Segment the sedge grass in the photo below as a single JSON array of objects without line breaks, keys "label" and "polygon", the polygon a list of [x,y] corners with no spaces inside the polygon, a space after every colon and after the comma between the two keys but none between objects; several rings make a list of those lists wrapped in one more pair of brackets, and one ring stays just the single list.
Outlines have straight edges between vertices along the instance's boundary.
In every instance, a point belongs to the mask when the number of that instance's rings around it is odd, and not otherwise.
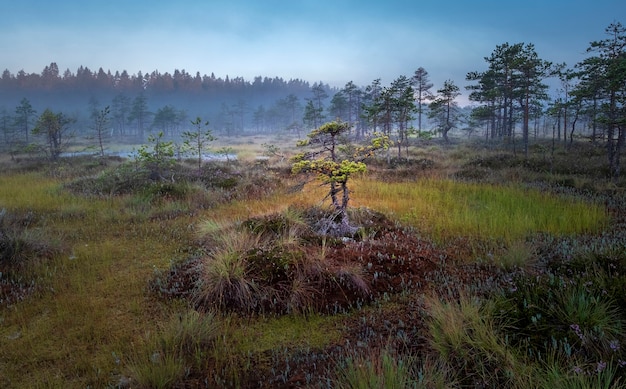
[{"label": "sedge grass", "polygon": [[347,389],[392,388],[404,388],[417,387],[417,383],[411,376],[411,370],[413,362],[411,357],[400,357],[391,351],[383,350],[383,351],[365,356],[357,354],[347,357],[344,363],[337,368],[337,378],[334,383],[336,388]]},{"label": "sedge grass", "polygon": [[434,297],[429,297],[427,301],[429,308],[430,318],[428,324],[430,345],[436,352],[441,361],[452,371],[456,371],[457,379],[477,383],[485,384],[490,387],[507,382],[509,388],[514,380],[526,377],[527,373],[525,366],[514,352],[498,334],[498,329],[493,321],[491,312],[494,308],[491,304],[466,296],[462,294],[458,302],[450,301],[443,301]]},{"label": "sedge grass", "polygon": [[390,183],[361,179],[353,183],[353,204],[359,206],[363,205],[393,214],[401,220],[431,234],[436,239],[444,240],[449,237],[458,236],[509,241],[519,240],[535,233],[545,233],[559,235],[575,234],[598,231],[607,224],[607,217],[602,207],[577,200],[552,195],[535,190],[523,189],[513,186],[500,186],[480,184],[459,183],[454,181],[429,179],[416,182]]}]

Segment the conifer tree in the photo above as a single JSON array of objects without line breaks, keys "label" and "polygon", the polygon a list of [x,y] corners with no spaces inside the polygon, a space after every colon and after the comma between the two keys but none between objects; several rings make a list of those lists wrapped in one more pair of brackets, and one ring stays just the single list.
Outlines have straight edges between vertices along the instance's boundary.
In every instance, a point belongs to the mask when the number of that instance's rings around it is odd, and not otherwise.
[{"label": "conifer tree", "polygon": [[359,147],[351,147],[346,140],[345,136],[350,130],[350,123],[336,121],[326,123],[309,133],[306,140],[298,142],[298,146],[308,148],[308,150],[293,157],[292,173],[296,174],[303,173],[314,173],[321,182],[329,187],[328,196],[334,209],[333,226],[328,229],[339,235],[350,234],[351,228],[348,221],[347,212],[349,200],[349,193],[348,182],[352,176],[366,171],[366,165],[363,161],[377,150],[389,147],[389,140],[387,136],[375,136],[367,146]]}]

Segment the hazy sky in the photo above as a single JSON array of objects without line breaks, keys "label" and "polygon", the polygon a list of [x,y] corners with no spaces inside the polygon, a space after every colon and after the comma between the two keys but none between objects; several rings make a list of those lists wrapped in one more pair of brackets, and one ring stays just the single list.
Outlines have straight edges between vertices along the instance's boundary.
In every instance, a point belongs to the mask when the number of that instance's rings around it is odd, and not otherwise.
[{"label": "hazy sky", "polygon": [[159,71],[172,73],[175,69],[221,77],[243,77],[250,81],[256,76],[299,78],[310,82],[321,81],[340,87],[350,80],[363,87],[379,77],[385,85],[401,75],[411,76],[417,67],[425,67],[437,89],[448,78],[461,87],[467,84],[464,79],[467,72],[486,70],[485,56],[489,56],[496,46],[505,43],[533,43],[540,57],[555,62],[565,62],[570,66],[584,58],[589,42],[605,38],[604,29],[612,22],[626,23],[626,0],[521,0],[513,1],[459,0],[437,1],[403,0],[228,0],[222,1],[202,0],[109,0],[103,1],[79,0],[0,0],[0,70],[9,69],[14,75],[20,70],[39,73],[52,62],[56,62],[62,72],[68,68],[74,73],[81,64],[96,72],[100,67],[111,72],[126,70],[130,73]]}]

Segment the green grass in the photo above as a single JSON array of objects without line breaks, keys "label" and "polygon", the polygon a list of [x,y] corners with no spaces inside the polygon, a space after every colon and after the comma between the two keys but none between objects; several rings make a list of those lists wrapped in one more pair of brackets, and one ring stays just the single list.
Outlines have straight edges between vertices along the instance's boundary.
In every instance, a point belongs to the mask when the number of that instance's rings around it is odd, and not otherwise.
[{"label": "green grass", "polygon": [[431,234],[434,238],[444,240],[449,237],[462,236],[487,240],[492,239],[510,241],[522,239],[532,234],[541,233],[564,235],[599,231],[607,222],[607,217],[602,207],[577,200],[557,196],[539,191],[504,185],[500,186],[480,184],[461,183],[448,180],[437,180],[429,179],[415,182],[391,183],[369,180],[360,180],[353,183],[353,203],[392,213],[401,220]]},{"label": "green grass", "polygon": [[0,175],[0,207],[21,210],[29,210],[35,212],[53,212],[70,205],[70,199],[65,196],[59,196],[56,190],[56,185],[57,181],[38,173],[28,173],[26,174]]}]

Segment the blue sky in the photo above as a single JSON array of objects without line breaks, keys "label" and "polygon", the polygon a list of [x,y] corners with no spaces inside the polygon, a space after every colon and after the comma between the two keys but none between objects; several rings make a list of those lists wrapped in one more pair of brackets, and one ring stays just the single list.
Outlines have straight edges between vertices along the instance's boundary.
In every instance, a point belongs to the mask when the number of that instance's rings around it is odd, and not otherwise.
[{"label": "blue sky", "polygon": [[409,76],[419,67],[425,67],[437,89],[448,78],[462,87],[467,84],[464,79],[467,72],[485,70],[485,58],[501,43],[533,43],[540,57],[555,62],[565,62],[570,66],[583,59],[590,41],[605,38],[604,29],[612,22],[626,23],[626,0],[566,1],[534,0],[518,1],[455,0],[443,1],[292,0],[164,1],[119,0],[95,1],[0,0],[0,71],[8,69],[14,74],[20,70],[39,73],[52,62],[56,62],[62,73],[66,68],[74,72],[81,65],[96,71],[101,67],[106,71],[126,70],[131,74],[156,70],[173,73],[175,69],[196,73],[252,79],[256,76],[298,78],[312,82],[320,81],[341,87],[350,80],[363,87],[378,77],[386,85],[402,74]]}]

